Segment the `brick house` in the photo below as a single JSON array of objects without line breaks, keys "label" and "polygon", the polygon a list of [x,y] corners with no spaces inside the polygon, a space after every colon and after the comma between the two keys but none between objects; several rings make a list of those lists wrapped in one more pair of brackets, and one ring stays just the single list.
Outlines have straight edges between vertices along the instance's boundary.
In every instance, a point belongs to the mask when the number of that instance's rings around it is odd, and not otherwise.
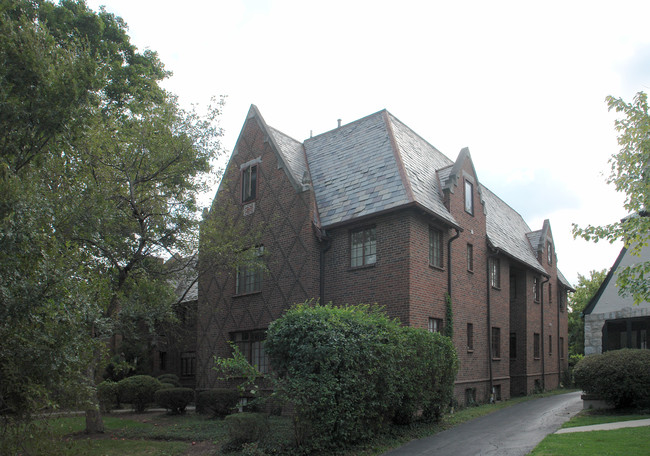
[{"label": "brick house", "polygon": [[252,363],[268,370],[263,350],[264,330],[292,304],[314,298],[335,304],[378,303],[404,324],[439,332],[446,323],[445,294],[452,298],[454,342],[461,363],[454,392],[460,403],[498,399],[557,387],[568,365],[566,294],[573,288],[558,270],[552,232],[548,220],[539,231],[532,231],[520,215],[480,183],[467,147],[452,161],[385,110],[300,142],[267,125],[256,107],[251,106],[211,209],[227,205],[236,208],[232,216],[246,227],[264,226],[262,244],[252,247],[264,252],[265,273],[253,269],[219,270],[200,259],[197,355],[197,388],[211,388],[219,383],[212,368],[214,355],[229,355],[228,339],[236,342]]}]

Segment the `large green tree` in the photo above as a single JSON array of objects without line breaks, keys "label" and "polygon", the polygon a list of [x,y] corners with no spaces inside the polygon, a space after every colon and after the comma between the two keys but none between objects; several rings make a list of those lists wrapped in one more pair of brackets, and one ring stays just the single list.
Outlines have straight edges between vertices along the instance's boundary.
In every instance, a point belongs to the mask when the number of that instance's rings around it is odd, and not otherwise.
[{"label": "large green tree", "polygon": [[[610,158],[611,170],[607,183],[615,185],[616,190],[625,194],[624,206],[630,215],[622,220],[603,226],[573,227],[574,235],[596,242],[603,240],[612,243],[621,239],[632,255],[639,256],[642,248],[647,245],[650,238],[650,218],[648,212],[650,205],[650,118],[646,93],[638,92],[631,103],[625,102],[622,98],[607,97],[608,108],[622,114],[622,117],[615,121],[615,126],[618,133],[618,142],[621,149]],[[650,300],[650,261],[639,260],[635,265],[624,267],[619,270],[617,283],[623,295],[632,295],[636,304]]]},{"label": "large green tree", "polygon": [[574,293],[572,293],[569,302],[570,310],[568,314],[569,352],[570,356],[579,355],[584,355],[584,321],[582,314],[586,306],[596,293],[607,275],[607,270],[596,271],[591,270],[588,277],[578,274],[578,284]]},{"label": "large green tree", "polygon": [[[41,0],[2,1],[0,11],[0,118],[2,126],[0,174],[0,250],[2,341],[11,341],[0,349],[1,410],[4,417],[38,410],[57,399],[56,379],[66,378],[79,386],[82,373],[86,379],[87,431],[104,430],[93,390],[106,338],[128,327],[124,325],[135,318],[153,325],[169,316],[174,299],[160,257],[172,255],[187,256],[196,250],[198,225],[197,195],[203,191],[218,152],[221,130],[215,125],[223,103],[210,107],[205,115],[181,110],[175,97],[161,88],[160,83],[168,74],[154,52],[140,52],[130,42],[124,21],[110,14],[90,10],[83,1],[64,0],[56,4]],[[18,382],[24,364],[31,364],[30,391],[26,391]]]}]

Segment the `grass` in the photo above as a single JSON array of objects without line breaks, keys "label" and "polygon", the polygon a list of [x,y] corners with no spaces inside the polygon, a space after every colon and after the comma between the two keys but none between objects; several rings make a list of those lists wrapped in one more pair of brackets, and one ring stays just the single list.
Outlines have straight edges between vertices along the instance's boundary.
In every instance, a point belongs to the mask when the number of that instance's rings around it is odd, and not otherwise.
[{"label": "grass", "polygon": [[[106,432],[102,438],[88,437],[82,432],[85,426],[84,416],[47,419],[50,438],[42,451],[34,451],[33,454],[52,455],[72,455],[76,454],[101,455],[192,455],[195,448],[193,442],[209,446],[210,452],[200,454],[220,454],[219,449],[227,440],[227,433],[223,421],[210,419],[200,415],[169,416],[163,413],[151,413],[143,415],[108,415],[104,417]],[[445,415],[439,423],[418,423],[408,426],[391,427],[386,434],[380,435],[373,440],[349,449],[344,455],[349,456],[366,456],[377,455],[416,439],[425,437],[518,403],[550,395],[566,393],[566,389],[513,399],[506,401],[461,409],[452,414]],[[604,432],[603,440],[615,438],[612,448],[617,452],[603,453],[604,444],[599,436],[595,451],[591,441],[592,437],[587,440],[584,433],[549,436],[532,454],[536,456],[561,455],[622,454],[646,454],[650,428],[639,428]],[[268,440],[261,444],[259,448],[274,448],[278,455],[291,444],[293,434],[291,419],[284,417],[269,417],[270,430]],[[649,415],[621,414],[609,414],[592,412],[580,414],[564,426],[599,424],[607,422],[644,418]],[[636,452],[641,447],[645,452]],[[229,453],[234,456],[239,453]]]},{"label": "grass", "polygon": [[[595,431],[561,434],[553,434],[548,436],[531,452],[529,456],[590,456],[594,454],[606,456],[646,456],[650,450],[648,444],[650,440],[650,427],[637,427],[603,431]],[[564,428],[602,424],[621,421],[648,419],[650,415],[608,410],[598,410],[581,412],[563,425]]]}]

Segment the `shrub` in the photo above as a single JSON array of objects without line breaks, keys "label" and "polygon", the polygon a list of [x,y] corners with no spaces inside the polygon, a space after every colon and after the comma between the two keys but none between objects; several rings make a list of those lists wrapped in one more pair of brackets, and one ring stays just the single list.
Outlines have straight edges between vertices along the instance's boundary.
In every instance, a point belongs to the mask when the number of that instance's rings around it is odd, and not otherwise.
[{"label": "shrub", "polygon": [[225,424],[227,429],[230,445],[239,445],[258,441],[264,438],[269,429],[268,418],[266,414],[260,413],[253,413],[246,412],[229,415],[225,419]]},{"label": "shrub", "polygon": [[265,346],[276,378],[276,390],[294,406],[297,443],[314,450],[348,444],[371,437],[406,407],[403,420],[409,422],[418,410],[423,410],[426,415],[438,416],[449,402],[457,367],[455,353],[449,339],[443,336],[400,326],[398,321],[389,319],[381,310],[365,305],[340,307],[314,305],[306,303],[294,307],[269,326]]},{"label": "shrub", "polygon": [[210,414],[214,417],[223,417],[232,414],[240,399],[240,393],[234,389],[218,388],[198,392],[196,400],[196,409],[198,413]]},{"label": "shrub", "polygon": [[107,413],[116,408],[119,404],[118,383],[110,380],[106,380],[97,385],[97,393],[100,407],[102,411]]},{"label": "shrub", "polygon": [[194,392],[191,388],[174,387],[170,388],[166,388],[157,390],[154,395],[155,402],[162,407],[166,408],[168,410],[173,414],[184,414],[186,408],[194,399]]},{"label": "shrub", "polygon": [[168,373],[169,374],[163,374],[157,377],[158,380],[162,383],[166,383],[171,384],[175,387],[181,387],[180,379],[177,375]]},{"label": "shrub", "polygon": [[118,382],[118,388],[121,400],[132,404],[135,412],[143,412],[150,404],[154,403],[154,394],[160,387],[160,383],[156,378],[146,375],[135,375],[137,376],[128,377]]},{"label": "shrub", "polygon": [[161,381],[159,389],[165,389],[176,388],[180,386],[178,386],[172,383],[162,382]]},{"label": "shrub", "polygon": [[605,352],[599,355],[590,355],[579,361],[574,370],[574,376],[576,385],[583,389],[585,393],[597,396],[610,403],[617,408],[621,408],[635,406],[641,408],[650,407],[650,350],[642,349],[623,349]]}]

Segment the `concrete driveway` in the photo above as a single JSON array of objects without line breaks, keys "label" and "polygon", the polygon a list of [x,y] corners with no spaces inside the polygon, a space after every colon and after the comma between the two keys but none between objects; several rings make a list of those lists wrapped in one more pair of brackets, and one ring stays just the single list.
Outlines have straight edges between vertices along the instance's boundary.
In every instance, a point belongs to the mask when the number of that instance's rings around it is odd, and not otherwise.
[{"label": "concrete driveway", "polygon": [[427,438],[412,441],[401,447],[386,453],[384,455],[397,456],[431,455],[442,456],[472,456],[479,455],[508,456],[525,456],[547,435],[556,431],[559,427],[582,409],[581,392],[573,392],[524,402],[473,420]]}]

